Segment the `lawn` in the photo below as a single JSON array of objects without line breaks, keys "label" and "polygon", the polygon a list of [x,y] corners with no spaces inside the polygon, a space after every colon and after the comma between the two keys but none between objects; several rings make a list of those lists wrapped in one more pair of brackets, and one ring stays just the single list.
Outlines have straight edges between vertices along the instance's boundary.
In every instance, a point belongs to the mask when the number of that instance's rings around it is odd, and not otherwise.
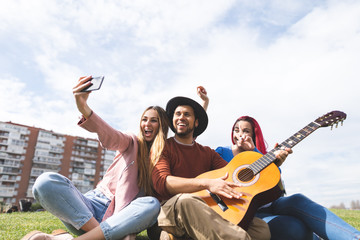
[{"label": "lawn", "polygon": [[[22,213],[0,214],[0,240],[14,240],[21,239],[24,235],[33,230],[39,230],[43,232],[50,233],[54,230],[59,228],[66,229],[60,220],[55,217],[49,213],[45,211],[46,212],[32,212]],[[360,230],[360,211],[356,210],[331,209],[334,213],[356,228]],[[138,235],[137,239],[142,240],[148,239],[145,232],[143,232]]]},{"label": "lawn", "polygon": [[[34,230],[38,230],[46,233],[50,233],[56,229],[66,229],[62,222],[47,211],[41,212],[17,212],[9,214],[6,213],[0,214],[0,240],[18,240],[28,233]],[[137,240],[147,240],[146,230],[138,235]]]}]

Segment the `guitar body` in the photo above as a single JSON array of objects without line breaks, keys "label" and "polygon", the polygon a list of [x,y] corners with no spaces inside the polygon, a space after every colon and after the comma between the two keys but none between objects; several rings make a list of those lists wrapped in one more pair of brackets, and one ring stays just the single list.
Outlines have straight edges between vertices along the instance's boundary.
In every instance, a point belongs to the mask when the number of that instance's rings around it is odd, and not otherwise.
[{"label": "guitar body", "polygon": [[263,156],[259,153],[251,151],[247,151],[237,155],[230,161],[228,165],[223,168],[207,172],[196,177],[199,178],[207,178],[211,179],[223,177],[226,173],[230,173],[226,181],[239,183],[242,186],[236,189],[236,190],[244,194],[241,199],[231,199],[219,196],[223,202],[228,207],[224,212],[206,189],[192,194],[202,198],[208,205],[225,219],[247,230],[250,222],[253,218],[258,208],[265,204],[273,201],[280,197],[282,193],[281,189],[277,186],[280,180],[280,172],[277,166],[273,162],[254,177],[253,174],[248,175],[248,166]]}]

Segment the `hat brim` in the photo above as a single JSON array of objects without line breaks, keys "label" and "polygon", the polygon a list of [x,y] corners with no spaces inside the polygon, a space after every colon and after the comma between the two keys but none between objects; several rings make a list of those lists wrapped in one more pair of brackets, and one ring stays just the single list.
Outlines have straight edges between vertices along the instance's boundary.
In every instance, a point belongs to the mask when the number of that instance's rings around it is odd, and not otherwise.
[{"label": "hat brim", "polygon": [[208,123],[208,117],[206,112],[202,106],[200,104],[193,100],[189,98],[185,97],[182,97],[178,96],[180,97],[175,97],[173,98],[167,103],[166,110],[170,123],[170,127],[173,132],[176,133],[176,131],[173,125],[172,121],[175,109],[179,106],[183,106],[186,105],[191,106],[194,110],[195,116],[197,120],[198,118],[198,127],[195,128],[193,136],[196,137],[203,133],[207,127]]}]

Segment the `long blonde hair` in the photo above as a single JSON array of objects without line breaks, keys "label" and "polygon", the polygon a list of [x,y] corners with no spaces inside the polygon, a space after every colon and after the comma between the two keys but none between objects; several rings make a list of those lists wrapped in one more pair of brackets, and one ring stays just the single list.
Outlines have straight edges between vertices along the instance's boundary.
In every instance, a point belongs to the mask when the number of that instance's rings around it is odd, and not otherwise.
[{"label": "long blonde hair", "polygon": [[[155,165],[158,161],[161,155],[164,148],[167,137],[169,126],[169,121],[166,113],[164,109],[158,106],[149,106],[143,113],[140,122],[140,131],[138,135],[138,139],[139,143],[137,159],[138,163],[138,184],[139,188],[143,189],[147,195],[153,196],[154,193],[151,175],[153,169]],[[151,109],[156,111],[158,115],[159,124],[159,128],[158,132],[153,141],[149,143],[145,141],[141,127],[141,122],[145,113]]]}]

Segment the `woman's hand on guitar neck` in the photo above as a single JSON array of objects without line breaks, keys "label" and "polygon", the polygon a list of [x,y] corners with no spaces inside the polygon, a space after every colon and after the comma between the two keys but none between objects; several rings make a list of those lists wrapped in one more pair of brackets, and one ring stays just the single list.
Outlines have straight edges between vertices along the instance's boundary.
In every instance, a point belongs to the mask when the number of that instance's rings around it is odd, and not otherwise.
[{"label": "woman's hand on guitar neck", "polygon": [[223,196],[227,198],[233,198],[240,199],[243,195],[243,194],[239,192],[234,189],[240,187],[241,186],[233,182],[225,181],[228,177],[228,173],[227,173],[222,177],[214,179],[207,179],[207,189],[212,193]]},{"label": "woman's hand on guitar neck", "polygon": [[[277,161],[276,159],[275,163],[278,167],[281,166],[289,154],[293,153],[292,149],[290,148],[285,148],[285,150],[278,150],[273,153],[275,154]],[[277,148],[279,144],[277,142],[275,145],[275,148]]]}]

